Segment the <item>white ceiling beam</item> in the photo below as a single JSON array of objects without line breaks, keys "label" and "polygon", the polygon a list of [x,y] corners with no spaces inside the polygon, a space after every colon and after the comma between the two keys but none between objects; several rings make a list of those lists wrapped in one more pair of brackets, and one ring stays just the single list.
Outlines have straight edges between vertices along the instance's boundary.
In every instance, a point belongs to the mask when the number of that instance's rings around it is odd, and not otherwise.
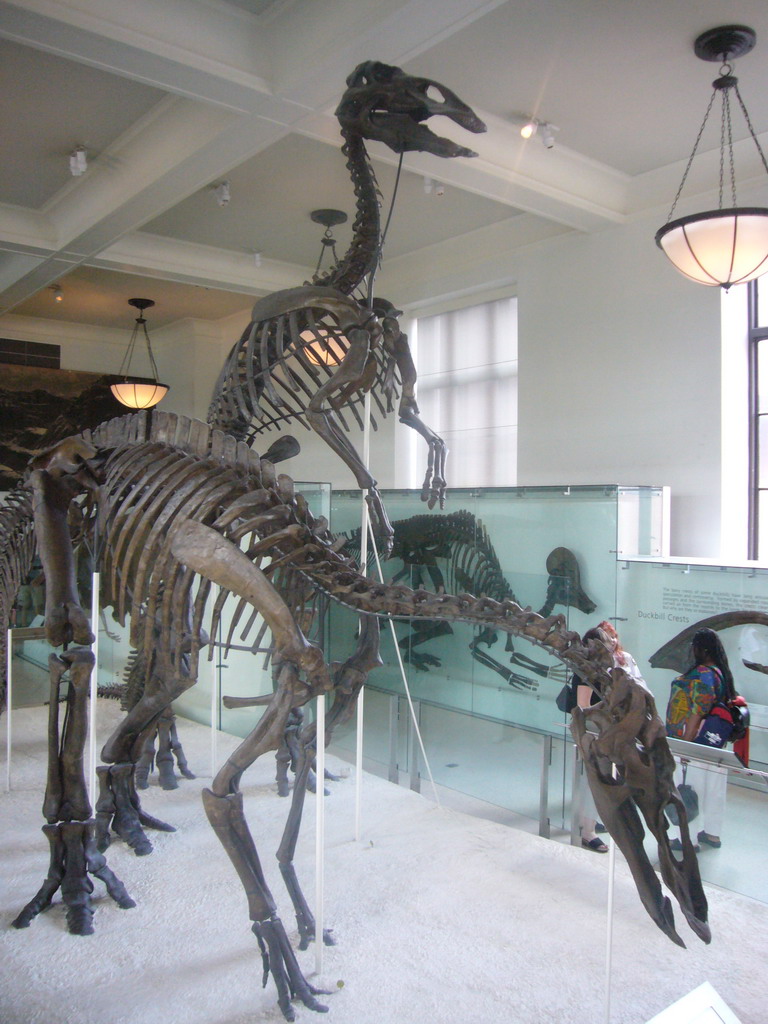
[{"label": "white ceiling beam", "polygon": [[[472,134],[448,123],[438,130],[479,153],[475,158],[442,159],[427,153],[405,153],[403,167],[417,174],[434,178],[450,186],[484,196],[514,208],[552,220],[566,227],[587,231],[609,224],[622,223],[627,217],[630,177],[561,146],[548,150],[536,141],[524,141],[515,127],[497,118],[475,111],[488,125],[488,133]],[[331,114],[310,113],[295,123],[292,130],[334,147],[338,147],[338,122]],[[376,159],[394,166],[400,157],[382,143],[371,143],[368,150]]]},{"label": "white ceiling beam", "polygon": [[1,0],[0,5],[0,35],[17,42],[181,95],[230,108],[238,112],[252,111],[261,97],[269,95],[269,43],[256,18],[234,7],[215,7],[189,0],[163,0],[160,8],[156,0],[78,0],[77,5],[57,0],[18,0],[14,4]]},{"label": "white ceiling beam", "polygon": [[308,97],[318,98],[311,105],[316,108],[338,95],[338,77],[328,69],[338,69],[345,75],[362,61],[374,59],[397,65],[405,63],[500,5],[507,0],[338,0],[334,3],[315,3],[291,6],[271,21],[269,27],[274,89],[279,95],[297,102],[307,102]]},{"label": "white ceiling beam", "polygon": [[140,232],[136,232],[121,239],[101,252],[97,257],[88,261],[88,265],[151,277],[194,284],[204,287],[221,288],[256,296],[295,286],[297,282],[311,277],[312,269],[281,261],[262,258],[258,267],[253,255],[235,252]]}]

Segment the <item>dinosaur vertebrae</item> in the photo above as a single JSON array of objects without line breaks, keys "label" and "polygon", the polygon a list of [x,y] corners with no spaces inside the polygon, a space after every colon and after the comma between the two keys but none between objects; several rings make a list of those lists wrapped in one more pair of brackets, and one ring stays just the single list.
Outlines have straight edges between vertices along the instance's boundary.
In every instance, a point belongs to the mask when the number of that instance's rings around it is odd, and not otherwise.
[{"label": "dinosaur vertebrae", "polygon": [[341,129],[345,141],[341,151],[348,157],[346,167],[350,173],[356,199],[356,217],[352,227],[353,235],[351,245],[338,264],[325,275],[314,279],[314,284],[333,287],[347,294],[351,295],[369,273],[375,270],[379,256],[379,242],[381,194],[362,139],[359,135],[347,129]]}]

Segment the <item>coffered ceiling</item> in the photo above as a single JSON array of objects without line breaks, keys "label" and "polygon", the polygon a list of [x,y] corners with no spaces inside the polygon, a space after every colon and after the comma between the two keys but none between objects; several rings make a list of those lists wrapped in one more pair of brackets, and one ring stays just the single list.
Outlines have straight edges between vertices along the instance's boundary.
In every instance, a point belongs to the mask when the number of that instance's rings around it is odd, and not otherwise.
[{"label": "coffered ceiling", "polygon": [[[156,300],[152,323],[158,327],[185,316],[216,319],[249,307],[255,295],[303,282],[313,271],[323,230],[308,217],[315,207],[336,207],[353,216],[353,197],[333,113],[348,73],[362,60],[377,59],[443,82],[474,108],[489,126],[485,136],[471,136],[450,122],[438,130],[478,151],[478,158],[446,160],[418,153],[406,156],[384,262],[415,278],[424,252],[449,241],[497,246],[500,252],[559,234],[599,231],[657,209],[662,224],[705,109],[717,66],[696,60],[691,45],[697,34],[718,24],[743,23],[756,29],[759,44],[736,67],[755,130],[768,150],[768,4],[763,0],[701,0],[687,4],[658,0],[131,0],[0,0],[0,138],[0,312],[108,326],[131,325],[126,298],[141,293]],[[519,137],[516,113],[533,114],[558,126],[553,149]],[[747,187],[765,173],[740,121],[734,120],[741,178]],[[705,197],[716,179],[718,135],[702,139],[703,165],[713,177],[692,175],[689,188]],[[394,184],[396,157],[377,143],[370,148],[386,205]],[[87,148],[89,167],[81,177],[70,176],[68,155],[78,144]],[[230,182],[231,202],[220,207],[213,189],[225,179]],[[425,191],[425,177],[444,183],[443,195]],[[336,229],[340,250],[349,240],[349,225]],[[51,284],[61,286],[65,301],[54,304]]]}]

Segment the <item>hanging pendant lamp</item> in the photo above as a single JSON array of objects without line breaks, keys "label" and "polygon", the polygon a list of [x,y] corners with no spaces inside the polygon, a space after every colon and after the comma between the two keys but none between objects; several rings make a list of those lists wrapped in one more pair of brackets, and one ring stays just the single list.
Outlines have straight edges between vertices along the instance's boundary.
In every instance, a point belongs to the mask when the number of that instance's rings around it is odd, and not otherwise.
[{"label": "hanging pendant lamp", "polygon": [[[730,98],[735,95],[767,175],[768,163],[757,139],[729,61],[752,51],[756,40],[755,32],[746,26],[730,25],[709,30],[695,39],[694,52],[701,60],[721,62],[720,75],[713,83],[713,92],[665,226],[655,233],[656,242],[679,271],[691,280],[710,286],[730,287],[753,279],[768,271],[768,209],[759,207],[738,207],[736,195]],[[673,215],[700,142],[707,120],[718,94],[721,100],[719,208],[673,220]],[[723,208],[726,153],[728,159],[732,207]]]},{"label": "hanging pendant lamp", "polygon": [[[155,304],[153,300],[141,298],[130,298],[128,303],[139,311],[119,373],[123,377],[122,381],[111,385],[110,389],[117,400],[122,404],[133,409],[148,409],[159,403],[169,390],[169,386],[159,382],[159,374],[154,358],[143,312]],[[153,378],[130,376],[130,368],[137,339],[141,333],[145,341]]]},{"label": "hanging pendant lamp", "polygon": [[[304,352],[311,364],[332,367],[340,365],[348,349],[348,343],[342,331],[323,326],[312,329],[307,328],[300,335],[305,344]],[[328,269],[335,267],[339,261],[336,249],[336,240],[332,232],[332,228],[347,221],[347,214],[340,210],[323,208],[312,211],[310,215],[311,220],[324,226],[325,231],[321,241],[321,248],[313,276],[313,282],[319,278],[324,257],[328,251],[331,262]]]}]

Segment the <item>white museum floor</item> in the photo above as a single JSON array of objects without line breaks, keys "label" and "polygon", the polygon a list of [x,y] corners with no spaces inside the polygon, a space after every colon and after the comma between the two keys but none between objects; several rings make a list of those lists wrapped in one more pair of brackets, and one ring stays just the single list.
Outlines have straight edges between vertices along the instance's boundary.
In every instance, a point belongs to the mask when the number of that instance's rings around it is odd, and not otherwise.
[{"label": "white museum floor", "polygon": [[[330,989],[328,1017],[320,1017],[296,1003],[298,1021],[328,1020],[328,1024],[478,1024],[492,1019],[527,1024],[605,1022],[604,999],[608,858],[436,806],[407,790],[366,774],[363,784],[363,841],[354,841],[354,785],[351,776],[333,785],[326,806],[326,926],[333,927],[339,945],[326,949],[322,976],[316,979],[314,948],[298,955],[311,982]],[[169,794],[154,785],[141,797],[146,810],[178,826],[176,834],[153,833],[154,853],[138,859],[119,840],[110,849],[107,860],[138,904],[134,910],[119,911],[96,880],[94,936],[69,936],[59,900],[23,931],[9,924],[42,883],[49,863],[40,810],[45,772],[45,708],[15,710],[12,791],[1,793],[2,843],[0,850],[0,1020],[5,1024],[257,1024],[282,1022],[272,982],[262,991],[260,958],[238,878],[205,819],[199,796],[210,771],[210,732],[204,727],[182,721],[182,737],[191,765],[201,776]],[[768,947],[768,905],[707,885],[714,941],[707,948],[697,940],[677,910],[678,930],[690,948],[680,950],[658,931],[642,909],[621,856],[615,876],[610,1024],[640,1024],[708,979],[744,1024],[765,1024],[765,951]],[[272,757],[266,757],[243,776],[246,812],[289,934],[295,935],[294,922],[273,855],[289,804],[274,793]],[[310,796],[296,863],[311,903],[313,894],[314,807]],[[117,719],[117,704],[99,700],[100,732]],[[239,741],[219,733],[218,754],[222,759]],[[329,766],[350,770],[333,757]]]}]

